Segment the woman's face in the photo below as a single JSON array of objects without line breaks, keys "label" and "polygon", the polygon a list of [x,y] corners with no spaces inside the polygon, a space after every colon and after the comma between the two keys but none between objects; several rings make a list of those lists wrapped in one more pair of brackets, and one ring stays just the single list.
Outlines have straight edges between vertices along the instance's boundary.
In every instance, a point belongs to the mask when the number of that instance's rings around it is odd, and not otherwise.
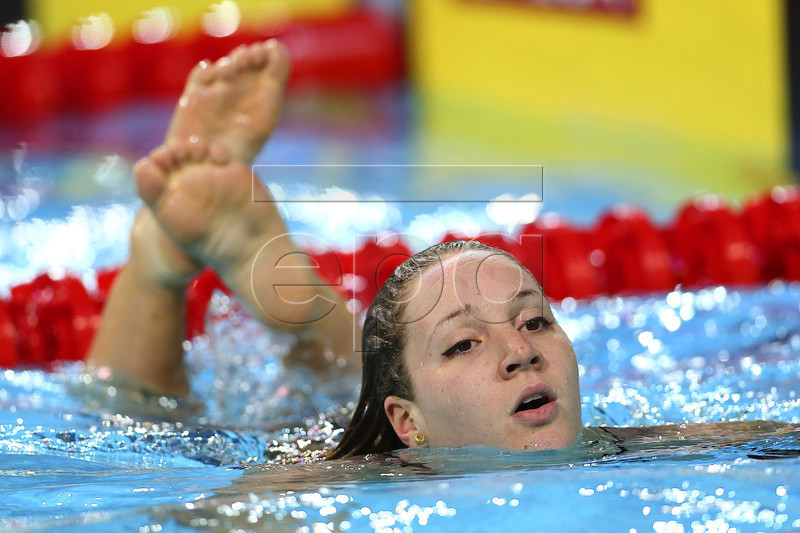
[{"label": "woman's face", "polygon": [[576,441],[581,429],[577,362],[571,342],[554,319],[547,300],[533,277],[508,257],[481,251],[467,251],[447,258],[422,273],[417,286],[412,281],[403,320],[408,322],[408,338],[404,355],[415,397],[414,403],[391,396],[385,400],[385,409],[402,441],[411,446],[416,433],[424,435],[433,447],[456,447],[468,445],[485,445],[511,449],[550,449],[568,447]]}]

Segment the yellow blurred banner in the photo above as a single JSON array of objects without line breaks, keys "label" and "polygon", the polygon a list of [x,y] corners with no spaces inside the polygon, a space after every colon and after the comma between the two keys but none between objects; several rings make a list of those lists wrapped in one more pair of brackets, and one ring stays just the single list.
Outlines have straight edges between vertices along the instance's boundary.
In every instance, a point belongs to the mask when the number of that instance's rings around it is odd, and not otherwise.
[{"label": "yellow blurred banner", "polygon": [[782,0],[639,0],[630,4],[626,16],[606,16],[590,9],[573,9],[568,4],[591,6],[598,2],[516,0],[413,0],[411,22],[411,69],[424,103],[422,117],[430,134],[427,144],[434,146],[440,134],[456,132],[502,146],[513,159],[546,164],[607,161],[641,174],[686,180],[704,189],[737,194],[787,180],[789,146],[784,16]]},{"label": "yellow blurred banner", "polygon": [[31,15],[40,25],[44,39],[50,43],[59,43],[70,39],[74,27],[84,22],[86,18],[107,15],[113,23],[118,38],[129,36],[135,21],[155,10],[167,7],[180,24],[180,31],[190,33],[197,31],[202,25],[204,17],[222,11],[235,11],[240,15],[242,24],[249,25],[282,23],[292,19],[333,15],[351,8],[358,0],[221,0],[216,2],[191,0],[128,0],[112,2],[104,0],[29,0]]},{"label": "yellow blurred banner", "polygon": [[575,13],[591,13],[606,14],[618,16],[633,16],[638,10],[638,5],[640,0],[461,0],[467,2],[491,4],[515,4],[521,7],[527,7],[551,9],[561,9]]}]

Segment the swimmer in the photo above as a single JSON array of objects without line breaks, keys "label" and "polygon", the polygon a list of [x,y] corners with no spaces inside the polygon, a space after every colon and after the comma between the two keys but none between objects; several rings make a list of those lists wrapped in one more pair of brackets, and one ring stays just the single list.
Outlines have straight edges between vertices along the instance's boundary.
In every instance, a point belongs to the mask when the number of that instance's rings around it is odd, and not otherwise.
[{"label": "swimmer", "polygon": [[[354,370],[362,362],[362,392],[351,421],[330,459],[408,448],[482,445],[508,449],[560,449],[575,445],[582,432],[577,360],[571,342],[555,319],[540,284],[512,255],[476,242],[458,241],[436,245],[402,263],[380,290],[365,317],[360,354],[352,346],[353,319],[341,297],[319,279],[291,239],[273,202],[252,202],[253,192],[268,199],[268,191],[252,177],[251,162],[276,126],[289,63],[282,45],[272,41],[238,49],[215,64],[198,66],[190,76],[163,144],[133,167],[137,190],[145,204],[132,227],[130,258],[121,271],[106,303],[101,326],[87,360],[89,368],[105,367],[128,374],[156,393],[186,395],[189,391],[183,360],[186,285],[205,265],[214,268],[233,291],[266,326],[294,333],[298,344],[290,358],[329,373],[338,359]],[[654,428],[601,428],[612,439],[706,435],[735,436],[753,430],[774,431],[787,426],[760,422],[736,424],[683,425]],[[299,268],[275,269],[276,264]]]},{"label": "swimmer", "polygon": [[[348,428],[328,458],[338,458],[391,451],[408,447],[459,447],[478,445],[514,450],[551,450],[568,448],[576,444],[586,428],[582,427],[577,358],[571,342],[556,320],[541,287],[532,274],[510,254],[473,241],[453,241],[434,245],[403,262],[385,282],[368,310],[363,328],[362,392]],[[793,428],[776,422],[749,422],[690,424],[637,428],[594,428],[586,437],[629,448],[655,438],[663,442],[703,437],[710,445]]]}]

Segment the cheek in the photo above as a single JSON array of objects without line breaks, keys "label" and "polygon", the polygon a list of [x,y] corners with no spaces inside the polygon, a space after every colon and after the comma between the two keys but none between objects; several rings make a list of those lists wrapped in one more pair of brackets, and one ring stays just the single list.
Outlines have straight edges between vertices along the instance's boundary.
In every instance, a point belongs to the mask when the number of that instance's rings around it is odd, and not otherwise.
[{"label": "cheek", "polygon": [[562,334],[562,338],[559,339],[558,344],[556,348],[558,353],[563,354],[559,358],[565,368],[573,368],[577,369],[577,358],[572,344],[566,336],[567,335]]},{"label": "cheek", "polygon": [[460,369],[456,372],[445,371],[441,369],[430,369],[420,380],[420,384],[427,388],[418,390],[418,397],[425,405],[429,414],[452,423],[462,423],[484,410],[491,404],[491,397],[492,385],[483,374],[472,369]]},{"label": "cheek", "polygon": [[576,356],[570,343],[568,347],[568,352],[564,359],[564,367],[562,371],[565,378],[565,383],[569,389],[575,396],[579,397],[580,394],[579,389],[579,371]]},{"label": "cheek", "polygon": [[442,374],[441,369],[432,364],[432,355],[427,355],[411,369],[411,381],[415,400],[427,418],[433,415],[438,415],[440,411],[447,409],[448,398],[450,394],[447,376]]}]

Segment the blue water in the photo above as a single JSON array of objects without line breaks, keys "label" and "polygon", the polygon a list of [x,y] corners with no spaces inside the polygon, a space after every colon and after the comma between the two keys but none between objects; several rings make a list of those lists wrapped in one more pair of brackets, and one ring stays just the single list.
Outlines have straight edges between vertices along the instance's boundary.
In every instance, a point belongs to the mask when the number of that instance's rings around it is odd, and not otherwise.
[{"label": "blue water", "polygon": [[[624,451],[587,433],[585,446],[561,452],[522,453],[480,448],[404,451],[391,456],[319,463],[318,457],[337,437],[357,394],[357,381],[321,379],[282,366],[289,340],[260,327],[232,300],[217,294],[207,315],[208,335],[187,345],[194,397],[184,401],[146,395],[119,377],[108,379],[83,374],[79,364],[51,373],[27,369],[0,372],[0,528],[10,530],[263,531],[661,531],[786,531],[800,528],[800,431],[696,439],[640,442]],[[563,301],[554,307],[579,356],[584,422],[588,425],[655,425],[687,421],[770,420],[800,424],[800,285],[776,282],[755,288],[718,287],[650,295]],[[79,273],[90,287],[97,269],[125,259],[128,227],[136,207],[129,181],[129,163],[158,141],[168,110],[148,107],[116,110],[90,119],[56,121],[44,132],[4,133],[0,195],[0,292],[42,271]],[[368,101],[349,100],[343,105],[360,120],[339,123],[341,102],[325,105],[300,101],[288,110],[287,122],[258,161],[263,164],[419,165],[410,98],[390,92]],[[301,205],[283,206],[292,230],[313,232],[342,245],[364,232],[380,228],[423,234],[419,240],[435,240],[440,228],[469,227],[513,229],[513,222],[497,222],[485,203],[390,203],[413,194],[430,174],[379,180],[373,167],[358,167],[343,194],[310,180],[307,192],[380,201],[345,205],[322,219],[305,216]],[[632,201],[616,189],[612,199],[602,186],[575,188],[575,180],[548,184],[542,209],[562,211],[576,221],[589,222],[614,201]],[[529,194],[535,187],[515,180],[475,194]],[[656,217],[675,209],[676,205],[645,205]],[[369,228],[359,225],[363,217],[372,217]]]},{"label": "blue water", "polygon": [[[190,414],[162,399],[135,400],[123,386],[107,384],[69,368],[55,375],[34,371],[4,371],[0,380],[0,451],[3,455],[0,526],[42,528],[122,527],[137,528],[158,524],[170,530],[251,527],[254,518],[262,530],[331,524],[335,530],[414,530],[426,524],[460,532],[487,528],[622,531],[729,531],[791,530],[800,527],[800,431],[719,442],[709,439],[648,443],[621,454],[612,446],[559,452],[521,453],[486,449],[406,451],[392,457],[340,462],[313,462],[342,422],[337,408],[353,401],[356,392],[324,382],[304,384],[294,372],[295,397],[275,399],[274,391],[287,383],[278,353],[286,340],[265,331],[223,297],[215,299],[211,333],[189,349],[194,388],[205,407]],[[800,373],[800,286],[776,283],[751,290],[711,289],[641,298],[612,298],[557,306],[558,318],[573,337],[580,362],[585,423],[602,425],[656,425],[664,422],[742,420],[800,421],[799,377]],[[268,343],[277,347],[272,353],[258,349]]]}]

